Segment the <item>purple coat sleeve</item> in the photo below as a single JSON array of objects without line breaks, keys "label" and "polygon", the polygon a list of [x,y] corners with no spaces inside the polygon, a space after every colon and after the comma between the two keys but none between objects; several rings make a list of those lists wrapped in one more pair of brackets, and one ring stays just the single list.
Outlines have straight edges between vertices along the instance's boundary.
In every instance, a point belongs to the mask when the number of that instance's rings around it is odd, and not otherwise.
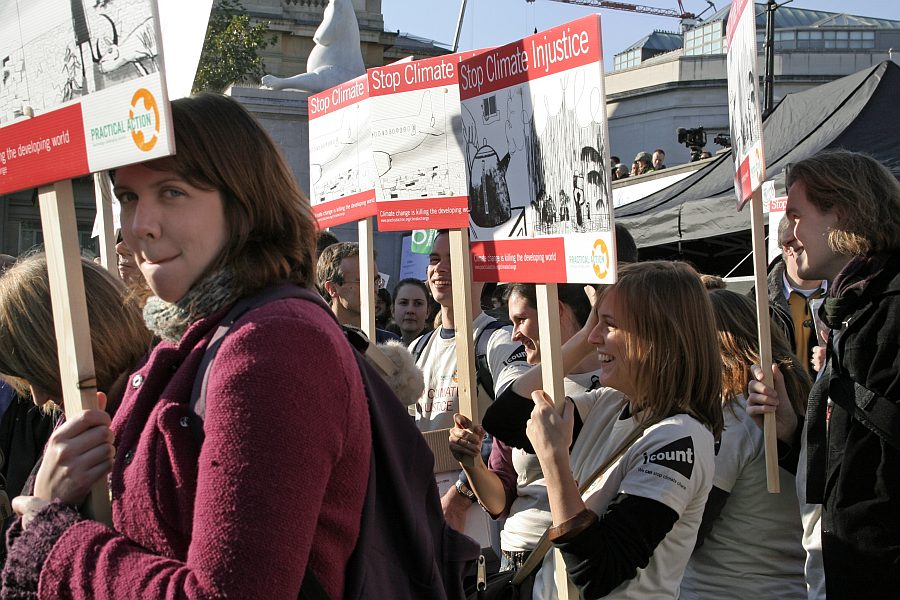
[{"label": "purple coat sleeve", "polygon": [[[343,595],[345,565],[357,539],[371,445],[366,399],[353,355],[337,327],[314,312],[296,308],[259,313],[252,321],[237,324],[220,349],[210,375],[204,429],[206,438],[199,456],[189,544],[183,556],[174,547],[152,551],[113,529],[92,521],[32,523],[49,528],[46,534],[59,536],[43,565],[32,563],[40,575],[37,597],[109,600],[148,598],[247,598],[296,599],[308,564],[331,597]],[[156,520],[161,530],[185,517],[176,508],[190,505],[153,494],[153,485],[171,485],[176,497],[180,486],[168,460],[180,452],[167,446],[179,440],[153,414],[141,433],[141,443],[154,439],[146,465],[140,462],[138,453],[124,474],[126,490],[133,476],[135,485],[152,486],[140,506],[123,506],[114,518],[118,529],[139,528],[134,519]],[[10,543],[10,560],[30,550],[27,544]]]},{"label": "purple coat sleeve", "polygon": [[511,453],[513,449],[495,437],[488,463],[488,469],[494,473],[499,477],[504,489],[506,502],[503,512],[498,515],[491,515],[493,519],[498,519],[508,516],[513,503],[517,497],[517,474],[513,466]]}]

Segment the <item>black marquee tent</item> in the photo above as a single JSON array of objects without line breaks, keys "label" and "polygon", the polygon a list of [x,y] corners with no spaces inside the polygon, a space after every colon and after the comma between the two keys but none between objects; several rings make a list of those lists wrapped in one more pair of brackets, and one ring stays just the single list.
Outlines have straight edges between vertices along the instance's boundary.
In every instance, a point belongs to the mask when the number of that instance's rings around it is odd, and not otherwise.
[{"label": "black marquee tent", "polygon": [[[787,95],[776,107],[764,123],[764,146],[768,178],[775,181],[777,195],[784,195],[784,169],[787,164],[798,161],[826,148],[840,148],[868,153],[900,176],[900,67],[889,60],[849,76],[800,92]],[[750,210],[746,206],[741,213],[736,211],[733,177],[734,170],[731,152],[724,152],[693,174],[675,184],[616,210],[615,218],[630,229],[645,258],[649,247],[676,245],[686,258],[749,253]]]}]

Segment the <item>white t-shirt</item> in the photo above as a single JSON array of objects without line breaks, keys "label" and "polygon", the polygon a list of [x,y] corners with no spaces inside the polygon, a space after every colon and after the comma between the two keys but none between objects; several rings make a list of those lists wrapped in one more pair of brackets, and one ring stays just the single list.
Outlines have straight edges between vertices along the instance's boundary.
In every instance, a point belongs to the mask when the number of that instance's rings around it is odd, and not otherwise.
[{"label": "white t-shirt", "polygon": [[[695,542],[707,496],[711,488],[715,469],[713,436],[703,425],[689,415],[680,414],[670,417],[647,429],[586,494],[585,505],[601,516],[611,501],[621,492],[659,501],[680,515],[672,529],[656,548],[646,568],[638,569],[635,577],[620,584],[606,598],[639,600],[678,597],[681,579]],[[616,451],[635,429],[634,417],[615,419],[613,423],[595,408],[573,448],[571,462],[576,480],[582,481],[591,476],[607,457]],[[554,552],[549,552],[536,578],[533,599],[538,600],[555,597]]]},{"label": "white t-shirt", "polygon": [[[514,447],[511,452],[513,465],[517,474],[517,497],[513,502],[501,533],[501,549],[508,551],[523,551],[533,549],[546,529],[552,525],[552,517],[550,512],[545,481],[537,456]],[[598,371],[579,374],[571,374],[564,379],[564,385],[566,396],[573,399],[583,422],[588,420],[595,405],[599,403],[606,405],[606,412],[615,417],[624,406],[625,400],[621,392],[608,388],[599,388],[596,393],[591,393],[595,381],[599,381]]]},{"label": "white t-shirt", "polygon": [[826,596],[825,583],[825,575],[822,552],[821,520],[822,516],[822,504],[806,504],[807,462],[807,433],[808,419],[804,424],[802,432],[801,445],[795,482],[803,529],[802,543],[806,552],[805,573],[808,600],[825,600]]},{"label": "white t-shirt", "polygon": [[804,570],[805,553],[801,544],[802,530],[794,479],[781,472],[781,494],[769,494],[766,488],[766,471],[763,432],[746,413],[747,402],[742,396],[722,408],[725,426],[715,464],[714,486],[730,494],[719,517],[713,525],[702,546],[694,552],[686,568],[681,588],[681,598],[688,600],[712,598],[727,598],[756,600],[760,598],[801,599],[806,597]]},{"label": "white t-shirt", "polygon": [[[457,364],[455,337],[441,338],[441,331],[434,331],[416,363],[423,373],[425,384],[423,395],[416,403],[416,421],[421,432],[453,427],[453,414],[459,412]],[[494,382],[495,396],[500,394],[519,376],[529,368],[521,344],[511,341],[511,327],[507,326],[493,330],[487,344],[486,355]],[[482,329],[495,319],[483,312],[473,320],[473,343]],[[483,413],[491,400],[478,385],[479,406]],[[409,347],[415,347],[416,340]],[[478,416],[479,423],[483,415]]]}]

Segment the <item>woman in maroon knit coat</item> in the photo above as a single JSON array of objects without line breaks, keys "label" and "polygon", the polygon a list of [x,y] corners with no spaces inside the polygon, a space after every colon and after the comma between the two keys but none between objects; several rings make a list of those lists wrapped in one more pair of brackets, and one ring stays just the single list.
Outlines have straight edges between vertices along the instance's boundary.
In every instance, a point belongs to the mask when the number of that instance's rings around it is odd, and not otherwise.
[{"label": "woman in maroon knit coat", "polygon": [[[223,96],[205,94],[172,102],[177,155],[123,168],[115,173],[115,193],[121,204],[123,235],[153,293],[144,310],[145,322],[163,340],[130,377],[122,404],[112,421],[101,411],[88,411],[57,429],[49,442],[33,496],[16,498],[14,508],[22,517],[7,537],[9,556],[1,578],[3,597],[112,599],[143,598],[297,598],[307,568],[332,599],[343,596],[345,566],[357,540],[369,466],[371,440],[366,399],[355,358],[338,325],[320,306],[295,298],[274,301],[241,316],[222,343],[209,374],[202,447],[190,426],[188,405],[195,375],[209,339],[234,302],[275,282],[287,280],[309,287],[314,276],[316,227],[308,205],[273,142],[237,102]],[[92,483],[108,474],[114,526],[108,527],[77,512]]]}]

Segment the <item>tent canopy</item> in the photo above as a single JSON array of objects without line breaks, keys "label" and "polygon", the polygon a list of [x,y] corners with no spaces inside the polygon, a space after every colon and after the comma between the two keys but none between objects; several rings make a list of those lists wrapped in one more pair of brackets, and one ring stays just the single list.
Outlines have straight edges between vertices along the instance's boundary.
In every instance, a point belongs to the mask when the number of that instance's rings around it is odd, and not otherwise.
[{"label": "tent canopy", "polygon": [[[784,195],[784,168],[790,163],[799,161],[827,148],[840,148],[869,154],[889,168],[896,176],[900,177],[900,113],[896,105],[900,94],[900,67],[889,60],[875,66],[837,80],[800,92],[787,95],[765,121],[763,136],[767,178],[774,181],[777,195]],[[734,186],[734,169],[731,151],[719,155],[709,164],[678,183],[616,210],[615,217],[629,228],[639,247],[645,247],[695,240],[743,231],[750,228],[749,208],[737,213]]]}]

